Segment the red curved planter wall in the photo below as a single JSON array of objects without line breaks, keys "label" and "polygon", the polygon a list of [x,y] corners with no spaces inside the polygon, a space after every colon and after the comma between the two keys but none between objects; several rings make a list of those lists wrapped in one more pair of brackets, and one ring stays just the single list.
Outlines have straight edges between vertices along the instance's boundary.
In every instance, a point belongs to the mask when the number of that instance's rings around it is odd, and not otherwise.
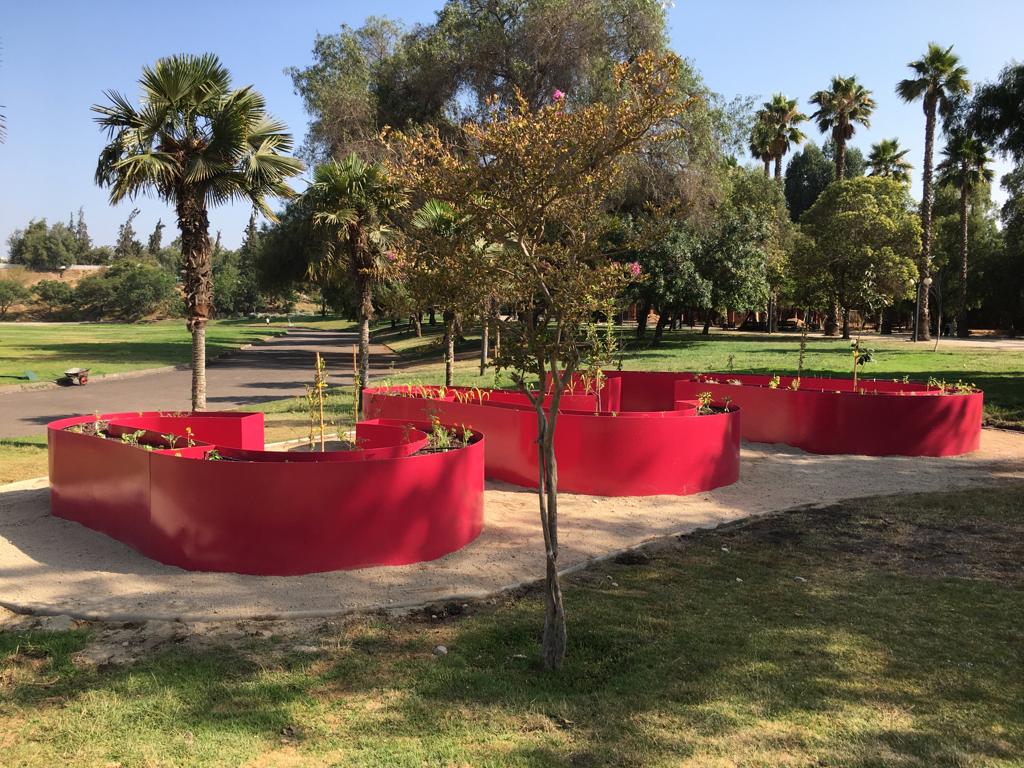
[{"label": "red curved planter wall", "polygon": [[[609,379],[619,379],[623,410],[669,408],[675,400],[696,398],[701,392],[710,392],[716,402],[732,401],[742,410],[741,429],[743,438],[754,442],[783,443],[819,454],[946,456],[972,452],[980,446],[983,393],[944,394],[923,384],[861,379],[855,392],[850,379],[803,378],[798,391],[788,388],[794,377],[780,377],[778,389],[768,388],[771,377],[725,373],[706,374],[624,371],[608,373]],[[739,381],[740,385],[724,383],[728,380]]]},{"label": "red curved planter wall", "polygon": [[[112,432],[146,430],[143,440],[170,433],[183,436],[188,425],[198,442],[195,446],[151,451],[115,440],[66,431],[66,427],[94,420],[91,416],[51,422],[48,432],[52,513],[108,534],[160,562],[188,569],[267,575],[291,575],[378,565],[394,565],[430,560],[459,549],[477,537],[483,529],[484,439],[477,434],[469,446],[442,453],[411,455],[426,443],[425,433],[392,423],[366,421],[357,425],[357,451],[295,454],[263,451],[263,414],[191,414],[176,416],[148,413],[104,415]],[[210,461],[204,457],[214,446],[233,461]]]},{"label": "red curved planter wall", "polygon": [[[647,413],[607,410],[594,415],[596,404],[593,395],[564,395],[557,420],[555,443],[559,490],[606,496],[690,494],[733,483],[739,475],[740,412],[736,411],[697,417],[692,403],[679,403]],[[499,390],[478,390],[457,388],[424,393],[422,388],[387,387],[364,389],[364,411],[369,418],[421,421],[437,416],[444,424],[465,425],[486,435],[486,469],[488,477],[532,488],[538,484],[537,419],[524,394]],[[601,407],[615,402],[604,395]]]}]

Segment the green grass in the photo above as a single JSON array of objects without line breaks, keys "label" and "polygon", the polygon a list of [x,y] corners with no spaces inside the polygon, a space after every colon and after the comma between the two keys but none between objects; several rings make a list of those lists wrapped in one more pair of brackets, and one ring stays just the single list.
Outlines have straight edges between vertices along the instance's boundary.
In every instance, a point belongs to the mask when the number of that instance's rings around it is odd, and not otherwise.
[{"label": "green grass", "polygon": [[[536,662],[542,603],[537,593],[473,606],[460,618],[435,607],[405,620],[359,617],[293,639],[239,637],[213,644],[173,643],[137,664],[96,669],[75,666],[71,655],[90,641],[87,633],[0,633],[0,746],[5,766],[221,766],[225,765],[472,766],[1020,766],[1024,748],[1024,651],[1020,641],[1024,628],[1024,530],[1019,503],[1024,486],[1017,484],[975,491],[866,500],[772,517],[664,543],[629,564],[608,563],[568,579],[569,650],[565,670],[549,675]],[[318,653],[295,652],[294,643],[319,645]],[[451,649],[443,658],[431,654],[438,643]]]},{"label": "green grass", "polygon": [[[938,351],[932,351],[933,343],[915,345],[903,339],[885,340],[874,337],[865,339],[864,345],[874,350],[874,359],[861,369],[860,377],[903,378],[924,382],[933,377],[951,382],[959,380],[973,383],[985,391],[985,417],[987,425],[1024,428],[1024,350],[991,350],[953,346],[952,342],[940,342]],[[650,339],[640,342],[625,335],[624,368],[638,370],[733,371],[740,373],[791,375],[798,371],[799,337],[795,334],[716,334],[706,337],[695,331],[666,332],[663,341],[655,346]],[[808,338],[804,367],[804,376],[851,376],[851,341],[812,336]],[[406,363],[433,362],[442,356],[436,328],[418,340],[409,331],[375,330],[375,337],[390,345]],[[493,371],[479,378],[476,359],[458,362],[455,383],[469,385],[493,384]],[[443,366],[407,372],[399,370],[394,377],[395,383],[438,383],[443,375]],[[479,335],[470,334],[459,350],[479,349]],[[505,376],[498,384],[511,382]]]},{"label": "green grass", "polygon": [[[72,367],[90,368],[92,376],[190,363],[192,342],[182,319],[144,323],[66,323],[56,324],[0,323],[0,385],[26,383],[25,372],[32,369],[43,381],[59,379],[65,370]],[[207,327],[207,354],[210,359],[265,337],[284,334],[289,318],[275,317],[270,324],[249,319],[213,320]],[[291,324],[335,330],[348,330],[354,326],[351,320],[328,317],[292,315]]]},{"label": "green grass", "polygon": [[34,436],[30,437],[0,439],[0,484],[47,475],[48,470],[47,444],[45,436]]},{"label": "green grass", "polygon": [[[148,323],[0,324],[0,384],[25,383],[25,370],[32,370],[44,381],[61,378],[64,370],[73,367],[89,368],[94,376],[98,375],[189,363],[191,356],[190,337],[181,319]],[[230,350],[283,331],[248,321],[227,320],[210,322],[207,332],[208,357],[213,358]]]}]

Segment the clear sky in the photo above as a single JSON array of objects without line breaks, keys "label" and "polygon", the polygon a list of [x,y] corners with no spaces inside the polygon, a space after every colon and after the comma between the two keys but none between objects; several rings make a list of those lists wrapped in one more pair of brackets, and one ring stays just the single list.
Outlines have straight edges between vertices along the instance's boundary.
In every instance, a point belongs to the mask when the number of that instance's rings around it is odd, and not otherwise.
[{"label": "clear sky", "polygon": [[[135,97],[141,66],[169,53],[215,51],[232,72],[236,85],[253,84],[266,96],[270,111],[289,125],[300,142],[307,118],[283,68],[309,64],[315,34],[334,32],[342,22],[357,27],[368,13],[413,22],[430,22],[441,0],[377,0],[370,2],[295,0],[290,2],[207,0],[179,0],[175,3],[59,0],[0,0],[0,101],[7,116],[8,136],[0,151],[0,255],[5,254],[8,235],[34,217],[62,221],[82,205],[94,242],[109,245],[134,204],[142,210],[134,225],[143,242],[160,216],[168,226],[165,242],[174,236],[174,214],[158,201],[146,198],[112,207],[93,181],[96,158],[104,142],[88,108],[109,88]],[[919,105],[904,105],[894,96],[894,84],[906,74],[906,63],[923,52],[929,40],[954,46],[974,80],[992,79],[1011,58],[1023,58],[1024,0],[863,0],[854,4],[830,0],[678,0],[668,12],[673,49],[695,62],[710,87],[728,97],[743,94],[766,98],[776,90],[801,99],[808,113],[807,97],[837,74],[854,74],[875,93],[878,104],[870,132],[859,129],[852,143],[864,149],[882,137],[898,137],[910,150],[918,174],[923,150],[923,116]],[[238,246],[249,212],[243,204],[211,212],[211,224],[229,247]],[[995,166],[1001,174],[1008,166],[1001,162]]]}]

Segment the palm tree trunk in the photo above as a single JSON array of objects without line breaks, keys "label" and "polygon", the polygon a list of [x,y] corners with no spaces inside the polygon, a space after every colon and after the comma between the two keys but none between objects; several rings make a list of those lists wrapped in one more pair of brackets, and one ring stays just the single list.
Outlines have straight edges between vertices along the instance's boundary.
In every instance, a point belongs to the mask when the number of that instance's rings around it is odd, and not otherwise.
[{"label": "palm tree trunk", "polygon": [[445,352],[445,386],[450,387],[453,383],[453,376],[455,345],[455,313],[449,310],[443,311],[444,330]]},{"label": "palm tree trunk", "polygon": [[846,165],[845,161],[846,157],[846,142],[844,138],[840,138],[835,141],[836,147],[836,180],[841,181],[845,179],[845,175]]},{"label": "palm tree trunk", "polygon": [[212,309],[213,296],[211,246],[208,233],[209,225],[207,212],[203,204],[186,191],[179,190],[177,200],[177,218],[182,240],[183,286],[185,295],[187,326],[192,338],[192,410],[197,411],[205,410],[207,390],[206,381],[206,369],[205,328]]},{"label": "palm tree trunk", "polygon": [[373,313],[372,296],[372,283],[368,276],[360,275],[358,280],[360,298],[359,315],[360,327],[358,357],[358,370],[360,390],[358,394],[359,410],[362,414],[363,398],[362,389],[369,385],[370,325]]},{"label": "palm tree trunk", "polygon": [[771,161],[769,157],[763,160],[764,173],[765,177],[770,177],[771,173],[771,166],[770,168]]},{"label": "palm tree trunk", "polygon": [[961,259],[959,297],[959,302],[957,314],[957,337],[965,338],[969,336],[969,331],[966,319],[968,266],[968,246],[969,224],[968,215],[969,211],[968,204],[969,189],[965,186],[961,191],[960,208],[960,255]]},{"label": "palm tree trunk", "polygon": [[923,285],[920,291],[920,309],[918,321],[918,340],[930,340],[929,292],[925,281],[930,278],[931,268],[933,190],[933,156],[936,115],[936,106],[933,99],[925,98],[926,127],[921,208],[922,234],[922,252],[919,267],[919,278]]},{"label": "palm tree trunk", "polygon": [[781,182],[782,178],[782,155],[777,155],[774,159],[774,176],[775,180]]}]

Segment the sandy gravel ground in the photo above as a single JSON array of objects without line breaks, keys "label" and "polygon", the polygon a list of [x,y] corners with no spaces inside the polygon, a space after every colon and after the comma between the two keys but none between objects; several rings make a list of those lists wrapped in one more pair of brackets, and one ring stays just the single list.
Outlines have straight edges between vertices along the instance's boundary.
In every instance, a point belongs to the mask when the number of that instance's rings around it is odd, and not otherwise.
[{"label": "sandy gravel ground", "polygon": [[[270,617],[291,618],[334,615],[363,609],[398,608],[449,599],[479,597],[532,580],[542,575],[542,542],[535,497],[528,491],[497,483],[487,486],[485,531],[474,544],[434,562],[409,566],[372,568],[295,577],[266,577],[189,572],[155,563],[118,542],[82,526],[49,516],[46,481],[30,481],[0,487],[0,606],[19,611],[118,621],[142,620],[219,621]],[[969,456],[943,459],[819,456],[784,447],[752,443],[743,447],[740,481],[733,486],[689,497],[600,498],[570,494],[561,496],[561,564],[566,570],[652,539],[797,506],[828,504],[855,497],[969,487],[1007,479],[1024,479],[1024,433],[984,430],[981,450]]]}]

